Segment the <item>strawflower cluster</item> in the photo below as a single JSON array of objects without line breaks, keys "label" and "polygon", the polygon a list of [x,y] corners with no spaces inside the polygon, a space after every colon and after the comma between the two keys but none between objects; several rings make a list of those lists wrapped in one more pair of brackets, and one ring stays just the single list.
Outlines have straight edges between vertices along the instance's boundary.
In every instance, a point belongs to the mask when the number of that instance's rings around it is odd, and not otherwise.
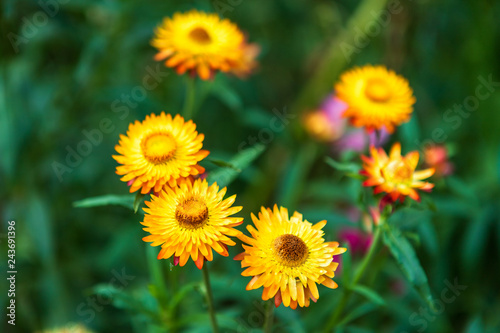
[{"label": "strawflower cluster", "polygon": [[[129,191],[150,195],[150,200],[145,202],[143,228],[148,234],[143,240],[161,248],[157,259],[172,259],[175,265],[185,266],[190,258],[198,269],[206,269],[205,262],[214,260],[214,252],[228,257],[228,247],[236,245],[234,238],[240,239],[244,251],[235,257],[244,269],[241,275],[251,278],[245,289],[250,290],[262,288],[262,300],[273,299],[276,307],[282,304],[290,308],[306,307],[319,299],[318,284],[334,289],[339,285],[333,280],[339,264],[334,257],[347,251],[336,242],[325,242],[325,221],[312,224],[296,211],[290,216],[285,207],[261,208],[257,215],[251,214],[253,225],[247,225],[248,236],[235,228],[243,223],[243,217],[233,217],[243,209],[235,205],[236,195],[225,198],[227,189],[206,180],[204,167],[199,164],[210,153],[203,149],[204,134],[198,133],[194,121],[163,113],[147,115],[143,122],[136,121],[129,125],[126,135],[121,135],[113,157],[119,164],[115,171],[129,187]],[[337,148],[343,147],[361,152],[369,145],[370,156],[359,155],[363,162],[361,174],[366,177],[362,186],[373,187],[373,194],[385,193],[380,203],[393,204],[408,197],[420,201],[419,191],[430,191],[434,185],[424,180],[433,175],[437,166],[442,174],[446,174],[448,163],[442,150],[425,151],[425,159],[428,169],[417,170],[420,155],[416,150],[402,156],[400,143],[394,143],[388,155],[381,147],[398,126],[411,118],[415,98],[407,80],[382,66],[367,66],[346,71],[335,85],[335,93],[328,98],[320,110],[307,114],[303,119],[306,130],[319,141],[335,143]],[[232,73],[238,76],[246,76],[255,69],[259,46],[247,42],[243,34],[235,24],[216,15],[193,10],[186,13],[177,13],[157,27],[152,44],[158,51],[155,57],[181,74],[187,72],[204,80],[212,79],[216,72]],[[379,210],[374,209],[371,215],[376,228],[381,222],[382,204]],[[371,236],[363,247],[365,253],[371,245]],[[352,233],[342,238],[354,238]],[[355,128],[349,130],[348,122]]]}]

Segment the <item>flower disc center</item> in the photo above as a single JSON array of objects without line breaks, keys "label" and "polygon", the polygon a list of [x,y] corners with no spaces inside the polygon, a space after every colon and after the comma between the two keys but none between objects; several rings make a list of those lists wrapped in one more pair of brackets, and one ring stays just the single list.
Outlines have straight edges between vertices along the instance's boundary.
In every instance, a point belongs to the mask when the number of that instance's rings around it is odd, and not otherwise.
[{"label": "flower disc center", "polygon": [[198,199],[192,198],[186,200],[178,205],[176,209],[175,215],[176,219],[180,225],[185,228],[192,229],[196,229],[204,225],[208,218],[208,209],[205,203]]},{"label": "flower disc center", "polygon": [[208,33],[204,28],[198,27],[189,32],[189,36],[192,40],[200,44],[201,44],[205,45],[210,43],[211,41],[210,35]]},{"label": "flower disc center", "polygon": [[285,265],[291,267],[295,267],[299,266],[304,263],[307,258],[308,254],[308,250],[307,246],[304,241],[300,238],[294,235],[289,234],[285,234],[278,237],[274,240],[272,244],[275,255],[279,258],[280,262]]},{"label": "flower disc center", "polygon": [[383,172],[387,179],[395,183],[403,183],[410,182],[413,174],[412,168],[406,163],[402,160],[398,161],[393,161],[388,164],[383,170]]},{"label": "flower disc center", "polygon": [[168,134],[153,134],[144,139],[141,144],[141,147],[144,155],[147,160],[155,164],[160,164],[165,162],[171,159],[175,153],[177,147],[176,142],[172,136]]},{"label": "flower disc center", "polygon": [[378,102],[385,102],[389,100],[391,96],[391,92],[385,81],[378,79],[370,79],[367,83],[364,92],[367,97],[373,101]]}]

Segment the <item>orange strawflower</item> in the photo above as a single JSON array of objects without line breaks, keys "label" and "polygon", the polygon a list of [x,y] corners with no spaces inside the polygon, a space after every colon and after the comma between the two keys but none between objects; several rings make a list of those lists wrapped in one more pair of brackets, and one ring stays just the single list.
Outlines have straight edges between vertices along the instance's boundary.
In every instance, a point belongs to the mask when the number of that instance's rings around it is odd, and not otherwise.
[{"label": "orange strawflower", "polygon": [[412,106],[416,100],[407,80],[401,76],[383,66],[375,66],[367,65],[367,66],[355,68],[346,72],[340,77],[339,81],[335,86],[335,90],[338,97],[348,104],[348,109],[344,112],[343,116],[349,118],[351,123],[357,127],[365,127],[366,131],[381,130],[384,126],[390,134],[394,131],[395,127],[410,119],[413,108]]},{"label": "orange strawflower", "polygon": [[176,115],[173,119],[170,115],[163,112],[159,115],[151,114],[142,122],[137,121],[130,124],[126,136],[121,134],[119,144],[114,147],[119,154],[111,156],[121,165],[116,168],[116,173],[123,176],[121,180],[129,183],[131,193],[140,189],[144,195],[152,190],[157,193],[165,186],[173,187],[181,183],[193,180],[193,176],[201,174],[206,170],[197,164],[210,153],[202,148],[204,136],[196,131],[196,125],[190,120],[186,123],[183,117]]},{"label": "orange strawflower", "polygon": [[371,157],[362,156],[364,170],[359,173],[369,178],[363,182],[363,186],[374,186],[374,195],[385,191],[392,202],[399,200],[403,201],[406,195],[413,199],[419,201],[420,199],[417,189],[429,191],[434,187],[434,184],[422,181],[434,174],[435,170],[431,168],[423,170],[415,171],[419,158],[419,152],[413,151],[404,156],[401,155],[401,147],[400,143],[396,143],[392,146],[389,157],[382,148],[370,147]]},{"label": "orange strawflower", "polygon": [[243,34],[238,27],[227,19],[222,19],[216,14],[209,14],[195,10],[184,13],[175,13],[172,18],[165,18],[163,22],[155,31],[155,36],[151,43],[159,51],[154,58],[158,61],[164,60],[167,67],[175,68],[178,74],[182,74],[188,71],[192,74],[197,74],[202,80],[207,80],[213,77],[214,73],[218,71],[227,72],[233,71],[236,75],[246,75],[255,65],[255,58],[258,52],[258,48],[252,44],[247,44]]},{"label": "orange strawflower", "polygon": [[245,289],[250,290],[257,289],[263,287],[262,300],[268,300],[274,297],[275,306],[278,307],[282,303],[286,306],[294,309],[298,306],[303,307],[308,307],[312,299],[315,303],[319,296],[317,284],[322,284],[329,288],[336,289],[337,285],[333,280],[338,263],[333,261],[333,256],[345,252],[346,248],[340,248],[338,242],[325,242],[322,228],[326,225],[326,221],[320,221],[314,225],[303,218],[302,214],[295,212],[290,218],[286,208],[279,208],[275,205],[273,209],[262,207],[258,217],[251,215],[255,227],[248,225],[246,229],[250,232],[251,237],[241,234],[237,237],[244,242],[243,247],[245,251],[236,256],[234,260],[241,260],[241,267],[249,267],[241,273],[252,278]]},{"label": "orange strawflower", "polygon": [[209,186],[206,180],[198,179],[192,183],[186,182],[177,188],[167,188],[156,196],[151,194],[151,201],[145,201],[148,208],[144,208],[145,213],[143,225],[145,226],[144,230],[151,234],[142,239],[146,242],[152,242],[151,246],[161,245],[161,249],[158,255],[158,259],[166,259],[174,256],[174,263],[184,267],[190,257],[198,268],[202,269],[205,260],[212,261],[214,256],[212,250],[224,256],[228,256],[227,246],[232,246],[236,244],[228,236],[238,236],[241,232],[233,228],[243,223],[243,218],[230,216],[239,212],[243,207],[233,205],[236,195],[223,199],[227,188],[220,189],[216,183]]}]

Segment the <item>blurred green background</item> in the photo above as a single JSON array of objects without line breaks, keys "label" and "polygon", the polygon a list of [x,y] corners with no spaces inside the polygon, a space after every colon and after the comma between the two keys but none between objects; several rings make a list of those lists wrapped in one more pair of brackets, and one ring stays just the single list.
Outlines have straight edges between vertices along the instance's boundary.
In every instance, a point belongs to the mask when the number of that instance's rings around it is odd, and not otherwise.
[{"label": "blurred green background", "polygon": [[[141,215],[120,206],[73,208],[72,203],[84,198],[108,194],[126,194],[128,190],[115,174],[114,147],[130,122],[163,110],[175,114],[182,110],[186,79],[153,61],[154,50],[150,45],[154,27],[166,16],[194,8],[216,12],[238,24],[261,49],[259,70],[245,81],[219,74],[213,82],[199,82],[197,88],[208,93],[195,119],[211,157],[228,160],[269,125],[277,110],[296,115],[284,129],[265,142],[266,151],[230,185],[228,193],[236,194],[247,224],[250,212],[277,203],[301,211],[312,223],[327,218],[327,240],[336,240],[339,229],[355,225],[345,213],[359,200],[360,181],[342,178],[323,162],[328,148],[309,141],[301,129],[299,113],[317,107],[331,90],[340,72],[354,65],[384,64],[407,77],[418,101],[411,122],[400,127],[390,140],[403,142],[403,152],[418,149],[441,128],[447,138],[442,143],[454,148],[455,175],[439,182],[433,193],[424,196],[436,206],[436,212],[408,211],[402,227],[415,235],[418,256],[428,276],[434,297],[439,300],[448,280],[467,286],[466,290],[422,322],[424,305],[407,285],[391,258],[377,257],[377,273],[368,272],[366,282],[382,295],[387,304],[369,308],[342,330],[348,332],[500,332],[500,300],[498,291],[500,250],[500,83],[492,83],[480,91],[489,93],[470,111],[453,112],[454,104],[472,103],[482,80],[500,82],[500,1],[400,1],[387,6],[385,1],[223,0],[219,1],[57,0],[50,1],[2,0],[1,9],[0,142],[1,146],[0,173],[2,229],[2,272],[7,271],[6,221],[16,220],[16,329],[6,323],[7,287],[0,292],[3,332],[31,332],[79,321],[97,332],[161,332],[162,323],[177,331],[210,331],[200,286],[201,274],[191,262],[185,268],[171,268],[168,260],[154,261],[157,250],[142,242]],[[261,291],[243,291],[249,279],[241,277],[239,263],[220,256],[210,265],[220,324],[226,332],[250,332],[262,327]],[[342,286],[337,290],[321,289],[318,303],[296,311],[281,306],[276,313],[277,331],[316,332],[333,312]],[[156,76],[159,84],[154,89],[140,90],[146,75]],[[167,294],[163,295],[150,284],[165,277]],[[341,45],[353,46],[355,51],[347,57]],[[80,148],[87,156],[67,157]],[[230,257],[241,251],[240,245],[230,249]],[[383,9],[382,21],[373,21]],[[206,160],[207,169],[216,168]]]}]

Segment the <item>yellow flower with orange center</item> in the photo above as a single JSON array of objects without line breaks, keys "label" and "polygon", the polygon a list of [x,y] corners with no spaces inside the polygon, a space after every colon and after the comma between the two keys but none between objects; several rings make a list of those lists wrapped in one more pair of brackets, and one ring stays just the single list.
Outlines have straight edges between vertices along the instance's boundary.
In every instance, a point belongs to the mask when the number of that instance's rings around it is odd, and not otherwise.
[{"label": "yellow flower with orange center", "polygon": [[196,126],[191,120],[187,122],[178,114],[174,118],[169,114],[162,112],[159,116],[152,114],[142,122],[130,123],[126,136],[121,134],[119,144],[114,147],[120,155],[113,155],[114,159],[122,165],[117,167],[116,173],[124,176],[120,179],[125,182],[131,182],[130,192],[134,192],[140,189],[143,194],[149,193],[153,189],[156,193],[166,186],[173,186],[192,179],[192,177],[203,173],[205,169],[197,164],[201,160],[207,156],[209,152],[201,149],[204,136],[196,131]]},{"label": "yellow flower with orange center", "polygon": [[250,232],[251,237],[241,234],[237,237],[244,242],[243,247],[245,251],[236,256],[234,260],[241,260],[241,267],[249,267],[242,272],[242,276],[251,276],[252,278],[245,289],[251,290],[263,287],[262,299],[267,300],[274,297],[276,308],[282,303],[294,309],[298,306],[303,307],[309,306],[311,298],[315,303],[319,296],[317,284],[322,284],[333,289],[338,286],[332,279],[339,263],[333,262],[333,256],[345,252],[346,248],[339,248],[338,242],[325,242],[323,229],[327,221],[322,221],[314,225],[303,219],[302,215],[296,212],[289,218],[288,210],[284,207],[279,208],[275,205],[273,210],[263,207],[257,216],[251,215],[255,228],[249,225],[246,229]]},{"label": "yellow flower with orange center", "polygon": [[156,29],[152,44],[159,51],[154,58],[159,61],[167,59],[165,65],[176,69],[178,74],[182,74],[188,71],[198,74],[201,79],[206,80],[213,76],[214,71],[228,72],[234,69],[239,73],[247,72],[252,65],[256,54],[246,43],[243,34],[236,25],[226,19],[220,19],[218,15],[192,10],[186,13],[175,13],[172,18],[165,18],[162,24]]},{"label": "yellow flower with orange center", "polygon": [[395,127],[409,120],[413,111],[413,105],[416,100],[407,80],[393,71],[388,69],[383,66],[375,66],[367,65],[367,66],[355,68],[344,73],[340,78],[339,82],[335,86],[335,90],[338,97],[348,104],[348,109],[344,112],[343,116],[349,118],[352,124],[357,127],[365,127],[367,131],[380,130],[384,127],[390,134],[394,131]]},{"label": "yellow flower with orange center", "polygon": [[434,184],[422,181],[434,174],[434,168],[416,171],[416,169],[419,159],[419,152],[413,151],[404,156],[401,155],[401,147],[400,143],[396,143],[392,146],[389,157],[382,148],[370,147],[371,157],[362,156],[364,170],[359,173],[369,178],[362,184],[365,186],[374,186],[374,193],[377,194],[385,191],[393,202],[399,199],[403,201],[406,196],[418,201],[420,198],[417,189],[429,191],[434,187]]},{"label": "yellow flower with orange center", "polygon": [[236,244],[227,236],[238,236],[240,232],[233,228],[243,223],[243,218],[230,216],[240,211],[243,207],[231,207],[235,201],[236,195],[223,200],[227,188],[220,190],[216,182],[209,187],[206,180],[198,179],[192,183],[188,181],[175,188],[167,188],[157,196],[151,194],[151,202],[145,201],[148,208],[144,208],[145,214],[143,225],[147,227],[143,229],[151,234],[142,239],[146,242],[152,242],[151,246],[161,245],[161,249],[158,255],[158,259],[166,259],[174,256],[181,266],[184,266],[190,257],[195,262],[197,267],[201,269],[205,260],[213,261],[213,250],[224,256],[228,256],[227,245],[232,246]]}]

